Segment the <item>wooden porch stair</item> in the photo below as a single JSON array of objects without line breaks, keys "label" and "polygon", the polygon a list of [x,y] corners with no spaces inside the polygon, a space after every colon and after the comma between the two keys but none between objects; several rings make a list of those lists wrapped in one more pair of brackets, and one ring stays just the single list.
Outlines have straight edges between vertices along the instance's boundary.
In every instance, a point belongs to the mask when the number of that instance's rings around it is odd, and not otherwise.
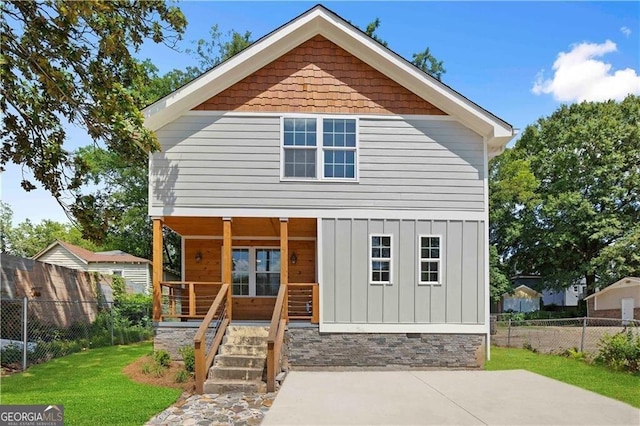
[{"label": "wooden porch stair", "polygon": [[208,374],[208,377],[204,384],[204,393],[215,394],[234,392],[257,392],[262,393],[266,392],[267,385],[264,380],[266,377],[267,341],[270,327],[252,326],[239,326],[229,325],[227,329],[225,336]]}]

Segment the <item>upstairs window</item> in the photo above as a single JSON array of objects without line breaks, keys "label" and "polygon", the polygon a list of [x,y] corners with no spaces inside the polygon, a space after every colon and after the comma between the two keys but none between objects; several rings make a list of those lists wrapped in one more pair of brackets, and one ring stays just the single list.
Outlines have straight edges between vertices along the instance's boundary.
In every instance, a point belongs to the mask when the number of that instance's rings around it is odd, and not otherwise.
[{"label": "upstairs window", "polygon": [[419,236],[419,251],[420,255],[419,274],[419,284],[440,284],[441,270],[441,236],[435,236],[427,235],[425,236]]},{"label": "upstairs window", "polygon": [[357,180],[357,120],[350,118],[327,118],[323,117],[309,118],[285,117],[282,124],[282,141],[283,148],[282,157],[282,178],[287,179],[332,180],[343,180],[352,181]]},{"label": "upstairs window", "polygon": [[356,135],[356,124],[354,119],[331,119],[325,118],[323,121],[323,133],[324,171],[323,178],[338,178],[355,179]]}]

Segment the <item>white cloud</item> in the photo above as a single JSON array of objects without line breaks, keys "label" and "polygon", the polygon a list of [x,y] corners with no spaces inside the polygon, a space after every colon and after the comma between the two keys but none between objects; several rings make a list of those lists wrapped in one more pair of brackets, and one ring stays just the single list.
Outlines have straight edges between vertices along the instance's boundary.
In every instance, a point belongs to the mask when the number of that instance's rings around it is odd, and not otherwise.
[{"label": "white cloud", "polygon": [[553,77],[545,79],[543,70],[539,72],[532,88],[532,92],[537,95],[550,94],[558,101],[562,102],[587,101],[603,101],[611,99],[621,100],[629,94],[640,94],[640,76],[635,69],[627,68],[623,70],[612,71],[612,65],[601,60],[595,59],[617,50],[615,42],[608,40],[602,44],[586,43],[574,44],[569,52],[560,52],[553,66]]},{"label": "white cloud", "polygon": [[627,37],[629,37],[632,32],[631,29],[625,26],[624,26],[620,28],[621,33],[625,35]]}]

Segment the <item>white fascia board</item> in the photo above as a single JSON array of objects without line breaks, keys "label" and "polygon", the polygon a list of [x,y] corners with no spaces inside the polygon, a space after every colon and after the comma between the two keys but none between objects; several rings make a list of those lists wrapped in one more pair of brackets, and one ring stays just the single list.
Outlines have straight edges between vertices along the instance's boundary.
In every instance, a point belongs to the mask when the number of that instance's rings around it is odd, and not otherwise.
[{"label": "white fascia board", "polygon": [[487,334],[487,326],[483,324],[444,324],[408,323],[324,323],[320,322],[319,327],[320,333],[419,333],[442,334]]}]

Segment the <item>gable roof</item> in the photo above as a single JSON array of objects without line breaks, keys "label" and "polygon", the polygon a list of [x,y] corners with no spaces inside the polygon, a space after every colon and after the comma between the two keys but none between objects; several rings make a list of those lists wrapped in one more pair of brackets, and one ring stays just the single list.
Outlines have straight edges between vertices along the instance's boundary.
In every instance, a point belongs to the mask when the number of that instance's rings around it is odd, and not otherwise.
[{"label": "gable roof", "polygon": [[505,296],[520,296],[525,295],[530,298],[542,297],[542,294],[526,285],[523,284],[513,289],[511,293],[507,292],[502,295]]},{"label": "gable roof", "polygon": [[157,130],[197,106],[265,66],[316,35],[320,35],[332,42],[456,119],[486,139],[489,157],[500,154],[506,145],[516,134],[512,126],[468,99],[448,86],[424,72],[394,52],[380,44],[333,12],[321,5],[317,5],[258,40],[239,53],[168,95],[143,110],[146,126],[152,130]]},{"label": "gable roof", "polygon": [[592,294],[583,300],[588,300],[602,295],[610,291],[616,290],[616,289],[640,286],[640,277],[626,277],[613,284],[597,292]]},{"label": "gable roof", "polygon": [[100,252],[94,252],[72,244],[58,240],[31,258],[37,260],[50,250],[57,246],[62,247],[85,264],[92,263],[145,263],[152,264],[149,260],[131,255],[119,250]]}]

